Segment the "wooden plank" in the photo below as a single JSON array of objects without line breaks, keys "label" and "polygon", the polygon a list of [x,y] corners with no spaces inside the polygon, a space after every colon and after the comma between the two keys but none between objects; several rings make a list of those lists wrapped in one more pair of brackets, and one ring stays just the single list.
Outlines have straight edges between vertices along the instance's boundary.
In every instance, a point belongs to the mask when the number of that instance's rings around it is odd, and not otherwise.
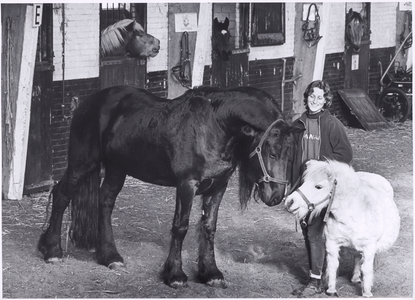
[{"label": "wooden plank", "polygon": [[192,72],[192,87],[199,86],[203,85],[203,74],[205,62],[205,58],[206,48],[208,44],[209,35],[211,31],[209,27],[210,22],[209,21],[212,17],[212,3],[200,3],[199,13],[198,28],[195,48],[195,52],[193,65]]},{"label": "wooden plank", "polygon": [[321,8],[322,12],[321,14],[320,33],[322,37],[316,46],[317,47],[315,64],[314,65],[313,80],[322,80],[325,62],[326,48],[326,43],[332,42],[327,39],[328,28],[329,24],[330,10],[331,3],[323,3]]},{"label": "wooden plank", "polygon": [[339,95],[350,109],[351,113],[356,116],[357,120],[361,123],[364,129],[371,131],[372,130],[389,127],[389,125],[378,110],[367,94],[361,89],[347,89],[343,90],[338,90]]}]

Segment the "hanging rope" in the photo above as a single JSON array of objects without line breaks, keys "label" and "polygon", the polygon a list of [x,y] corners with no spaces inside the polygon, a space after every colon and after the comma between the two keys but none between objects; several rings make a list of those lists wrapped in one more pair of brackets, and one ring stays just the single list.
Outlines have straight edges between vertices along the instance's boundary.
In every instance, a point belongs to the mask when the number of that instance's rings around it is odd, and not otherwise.
[{"label": "hanging rope", "polygon": [[[319,41],[322,37],[319,33],[320,27],[320,17],[318,11],[317,5],[313,2],[309,7],[307,17],[305,22],[302,27],[303,35],[303,39],[305,40],[309,47],[315,46]],[[314,21],[310,21],[310,15],[311,9],[314,5],[314,14],[315,16]]]}]

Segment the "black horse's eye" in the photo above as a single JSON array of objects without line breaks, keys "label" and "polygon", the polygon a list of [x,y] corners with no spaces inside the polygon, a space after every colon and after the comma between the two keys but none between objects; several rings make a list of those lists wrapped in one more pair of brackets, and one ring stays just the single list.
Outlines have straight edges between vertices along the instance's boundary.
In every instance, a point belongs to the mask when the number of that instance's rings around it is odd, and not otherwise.
[{"label": "black horse's eye", "polygon": [[324,187],[321,185],[316,185],[315,188],[317,189],[321,189]]},{"label": "black horse's eye", "polygon": [[276,159],[276,155],[271,153],[270,152],[269,157],[272,159]]}]

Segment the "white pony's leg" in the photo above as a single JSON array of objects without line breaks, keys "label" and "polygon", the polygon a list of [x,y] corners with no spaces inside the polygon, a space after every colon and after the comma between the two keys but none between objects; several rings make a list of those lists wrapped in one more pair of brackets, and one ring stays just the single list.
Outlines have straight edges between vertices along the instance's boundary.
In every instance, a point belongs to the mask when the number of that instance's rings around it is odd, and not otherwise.
[{"label": "white pony's leg", "polygon": [[327,239],[326,242],[326,248],[327,254],[326,258],[327,262],[327,269],[326,269],[328,280],[328,288],[326,292],[326,294],[331,295],[337,295],[336,284],[337,271],[339,266],[339,254],[340,246],[334,241]]},{"label": "white pony's leg", "polygon": [[372,297],[373,295],[371,291],[371,290],[373,283],[374,273],[373,266],[374,264],[375,250],[373,246],[364,250],[363,255],[363,262],[361,268],[361,269],[363,276],[363,281],[362,286],[363,290],[362,293],[364,297]]},{"label": "white pony's leg", "polygon": [[353,276],[351,280],[351,282],[352,282],[356,283],[361,282],[361,265],[363,261],[363,257],[362,257],[361,253],[359,253],[354,256],[355,261],[353,273]]}]

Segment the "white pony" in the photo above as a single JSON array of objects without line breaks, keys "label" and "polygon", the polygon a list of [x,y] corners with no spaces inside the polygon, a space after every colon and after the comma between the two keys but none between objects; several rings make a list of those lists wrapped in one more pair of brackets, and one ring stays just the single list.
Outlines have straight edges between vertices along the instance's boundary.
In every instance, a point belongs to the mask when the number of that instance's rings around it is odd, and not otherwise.
[{"label": "white pony", "polygon": [[400,219],[397,207],[393,199],[393,190],[389,182],[383,177],[376,174],[364,172],[357,172],[347,164],[335,161],[321,161],[311,160],[306,163],[306,168],[303,178],[303,184],[294,192],[286,198],[285,205],[288,211],[295,214],[300,220],[310,214],[310,219],[319,214],[325,206],[329,212],[325,217],[326,222],[324,233],[326,238],[327,264],[326,275],[328,279],[328,288],[326,292],[329,295],[337,295],[336,286],[336,277],[339,264],[339,251],[341,246],[351,247],[362,253],[362,258],[356,256],[352,282],[361,282],[362,274],[363,297],[373,297],[371,290],[373,283],[373,266],[375,254],[388,249],[392,246],[398,237],[400,226]]}]

